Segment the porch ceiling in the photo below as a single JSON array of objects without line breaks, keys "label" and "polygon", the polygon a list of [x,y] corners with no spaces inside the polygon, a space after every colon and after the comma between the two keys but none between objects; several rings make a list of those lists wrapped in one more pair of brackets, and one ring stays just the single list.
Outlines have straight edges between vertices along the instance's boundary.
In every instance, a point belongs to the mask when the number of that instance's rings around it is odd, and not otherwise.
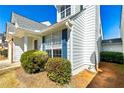
[{"label": "porch ceiling", "polygon": [[[39,38],[43,35],[45,35],[51,32],[58,31],[62,31],[60,30],[66,27],[67,27],[66,24],[66,22],[69,22],[69,24],[73,25],[68,21],[70,20],[65,19],[67,20],[62,20],[64,21],[60,22],[48,27],[45,29],[41,31],[42,30],[33,30],[25,28],[20,27],[16,27],[13,25],[12,27],[14,28],[14,32],[13,30],[12,33],[13,34],[9,33],[10,34],[13,36],[21,38],[25,36],[36,37],[34,38]],[[9,30],[8,32],[10,32]]]},{"label": "porch ceiling", "polygon": [[40,38],[40,34],[39,36],[40,33],[39,32],[29,31],[28,29],[18,28],[17,29],[14,35],[12,35],[20,38],[21,38],[25,36],[35,37],[36,38]]},{"label": "porch ceiling", "polygon": [[50,26],[47,28],[41,31],[40,34],[43,35],[47,34],[53,31],[57,31],[55,30],[59,31],[63,28],[67,27],[66,24],[67,21],[68,23],[68,20],[63,20],[63,21]]}]

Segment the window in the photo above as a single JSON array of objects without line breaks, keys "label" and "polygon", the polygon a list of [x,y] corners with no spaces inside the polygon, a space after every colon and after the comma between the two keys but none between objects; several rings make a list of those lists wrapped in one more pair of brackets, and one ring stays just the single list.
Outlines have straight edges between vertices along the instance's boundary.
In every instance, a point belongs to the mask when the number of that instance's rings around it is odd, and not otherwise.
[{"label": "window", "polygon": [[69,16],[71,13],[71,8],[67,8],[66,11],[66,16]]},{"label": "window", "polygon": [[45,40],[44,45],[45,49],[44,49],[48,54],[50,57],[61,57],[61,51],[62,45],[61,47],[62,37],[62,32],[61,31],[57,31],[55,32],[54,32],[50,34],[45,36],[45,38],[44,42]]},{"label": "window", "polygon": [[45,49],[50,49],[51,47],[51,34],[50,34],[46,36],[45,37],[45,41],[44,39],[45,42],[44,43]]},{"label": "window", "polygon": [[61,6],[61,19],[65,17],[65,13],[64,9],[65,11],[65,6],[63,6],[65,5]]},{"label": "window", "polygon": [[52,34],[52,39],[53,45],[61,44],[61,38],[62,40],[61,34],[62,33],[58,31],[53,33]]},{"label": "window", "polygon": [[61,12],[61,19],[65,18],[65,11],[63,12]]},{"label": "window", "polygon": [[51,51],[53,50],[46,50],[47,54],[48,52],[49,57],[52,57],[52,52]]},{"label": "window", "polygon": [[65,6],[63,6],[65,5],[61,6],[61,12],[65,10]]},{"label": "window", "polygon": [[80,11],[84,10],[83,9],[83,5],[80,5]]},{"label": "window", "polygon": [[53,57],[61,57],[61,49],[54,49],[53,52]]},{"label": "window", "polygon": [[[50,50],[46,50],[47,54],[48,52],[49,57],[61,57],[61,49],[54,49],[52,50],[51,48]],[[53,54],[52,52],[53,50]]]},{"label": "window", "polygon": [[38,47],[38,41],[36,40],[34,40],[34,49],[36,49],[37,51]]},{"label": "window", "polygon": [[70,7],[70,5],[66,5],[66,9]]},{"label": "window", "polygon": [[61,12],[60,10],[61,14],[61,19],[62,19],[70,15],[71,13],[71,5],[65,5],[61,6]]}]

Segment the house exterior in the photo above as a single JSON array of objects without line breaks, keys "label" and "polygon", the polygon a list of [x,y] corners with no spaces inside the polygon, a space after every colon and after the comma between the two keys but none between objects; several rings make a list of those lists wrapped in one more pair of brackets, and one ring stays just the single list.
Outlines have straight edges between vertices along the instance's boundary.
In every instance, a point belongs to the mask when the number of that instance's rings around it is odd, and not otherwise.
[{"label": "house exterior", "polygon": [[121,26],[120,24],[121,33],[122,43],[123,53],[124,55],[124,6],[122,6],[122,10],[121,19],[121,24],[120,22]]},{"label": "house exterior", "polygon": [[47,25],[43,23],[39,23],[19,15],[15,13],[12,13],[12,15],[11,22],[7,24],[7,36],[6,38],[8,42],[8,53],[10,62],[19,62],[21,54],[26,51],[34,49],[45,51],[49,54],[50,57],[62,57],[67,59],[71,61],[72,69],[72,75],[76,74],[85,69],[88,69],[92,71],[96,71],[98,67],[99,59],[100,59],[99,55],[101,43],[102,34],[101,33],[100,9],[100,7],[99,6],[91,5],[58,5],[56,6],[55,6],[57,10],[57,23],[53,25]]},{"label": "house exterior", "polygon": [[114,52],[122,52],[123,51],[122,44],[122,39],[120,38],[116,38],[112,39],[102,40],[101,49],[102,47],[101,51],[105,51]]},{"label": "house exterior", "polygon": [[0,33],[0,44],[2,44],[3,35],[4,34]]},{"label": "house exterior", "polygon": [[0,48],[3,49],[7,49],[7,42],[5,41],[6,37],[5,38],[5,33],[0,33]]}]

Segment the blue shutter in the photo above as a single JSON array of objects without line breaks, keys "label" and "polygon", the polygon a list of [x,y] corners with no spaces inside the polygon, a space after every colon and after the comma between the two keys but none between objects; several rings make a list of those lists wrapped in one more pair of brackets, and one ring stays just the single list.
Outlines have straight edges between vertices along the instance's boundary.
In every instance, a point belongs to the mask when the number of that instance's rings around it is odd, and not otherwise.
[{"label": "blue shutter", "polygon": [[63,29],[62,32],[62,57],[67,59],[67,29]]},{"label": "blue shutter", "polygon": [[45,50],[45,44],[44,46],[45,42],[45,36],[42,37],[42,38],[43,50],[44,52]]}]

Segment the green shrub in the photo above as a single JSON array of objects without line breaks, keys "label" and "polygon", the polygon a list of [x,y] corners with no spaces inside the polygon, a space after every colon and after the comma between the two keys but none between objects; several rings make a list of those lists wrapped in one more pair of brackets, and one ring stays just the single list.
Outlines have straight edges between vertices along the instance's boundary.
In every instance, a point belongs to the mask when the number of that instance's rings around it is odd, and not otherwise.
[{"label": "green shrub", "polygon": [[21,64],[22,66],[27,73],[36,73],[42,71],[44,71],[44,67],[48,59],[48,54],[45,52],[37,50],[32,50],[25,52],[21,55],[21,60],[20,58]]},{"label": "green shrub", "polygon": [[117,52],[102,52],[101,51],[100,56],[101,61],[113,62],[114,63],[124,64],[124,58],[123,53]]},{"label": "green shrub", "polygon": [[57,57],[53,57],[55,58],[49,58],[48,62],[46,64],[45,68],[48,73],[48,77],[52,80],[58,83],[62,84],[69,83],[71,75],[71,64],[68,60],[61,58]]}]

